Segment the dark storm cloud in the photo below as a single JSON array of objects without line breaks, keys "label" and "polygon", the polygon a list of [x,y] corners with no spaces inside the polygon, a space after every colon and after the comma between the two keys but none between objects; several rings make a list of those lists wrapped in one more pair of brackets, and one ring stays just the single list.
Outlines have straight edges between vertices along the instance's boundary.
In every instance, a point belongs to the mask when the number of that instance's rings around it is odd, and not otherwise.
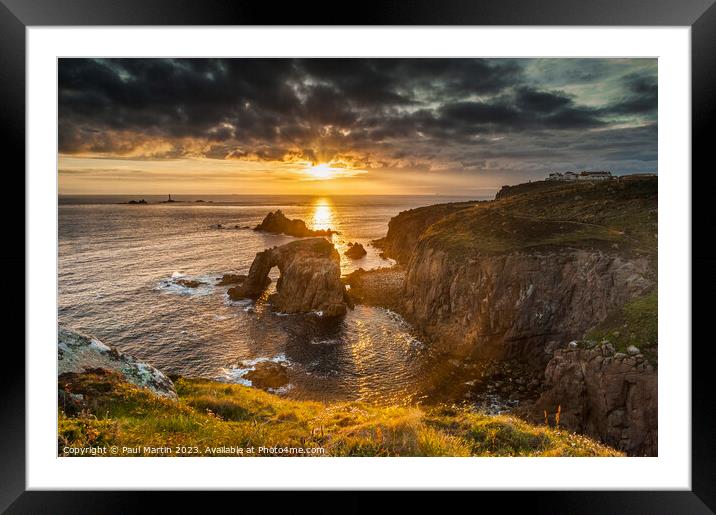
[{"label": "dark storm cloud", "polygon": [[658,83],[656,75],[649,75],[629,74],[623,78],[625,94],[609,107],[610,111],[617,114],[637,114],[656,113],[658,102]]},{"label": "dark storm cloud", "polygon": [[[375,166],[427,166],[436,162],[462,163],[468,168],[489,158],[508,160],[522,158],[499,142],[508,139],[536,159],[569,152],[577,163],[586,150],[578,145],[613,140],[611,134],[625,126],[654,125],[657,101],[656,64],[644,66],[644,60],[628,63],[603,60],[452,59],[61,59],[59,65],[59,145],[60,153],[151,158],[191,156],[254,160],[344,160]],[[637,159],[656,155],[655,134],[643,130],[637,138],[621,145],[618,150],[595,147],[591,151]],[[574,86],[599,85],[599,80],[610,84],[609,94],[593,93],[588,97],[575,92]]]}]

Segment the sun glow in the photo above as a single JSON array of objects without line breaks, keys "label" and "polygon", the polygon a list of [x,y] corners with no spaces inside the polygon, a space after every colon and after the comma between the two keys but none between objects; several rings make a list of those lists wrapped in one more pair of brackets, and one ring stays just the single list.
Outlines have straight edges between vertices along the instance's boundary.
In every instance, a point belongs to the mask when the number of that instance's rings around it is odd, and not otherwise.
[{"label": "sun glow", "polygon": [[315,179],[324,180],[333,178],[337,175],[335,173],[336,169],[332,168],[326,163],[322,163],[309,167],[307,170],[311,177]]}]

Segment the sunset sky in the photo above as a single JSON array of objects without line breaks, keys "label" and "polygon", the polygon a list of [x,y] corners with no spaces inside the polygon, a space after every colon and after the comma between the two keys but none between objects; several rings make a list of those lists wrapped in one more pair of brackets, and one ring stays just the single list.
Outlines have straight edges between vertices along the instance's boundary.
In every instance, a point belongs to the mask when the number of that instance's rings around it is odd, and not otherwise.
[{"label": "sunset sky", "polygon": [[657,171],[657,61],[653,59],[59,59],[59,188],[61,194],[422,194],[465,195],[490,194],[501,185],[540,179],[549,171],[610,170],[618,174]]}]

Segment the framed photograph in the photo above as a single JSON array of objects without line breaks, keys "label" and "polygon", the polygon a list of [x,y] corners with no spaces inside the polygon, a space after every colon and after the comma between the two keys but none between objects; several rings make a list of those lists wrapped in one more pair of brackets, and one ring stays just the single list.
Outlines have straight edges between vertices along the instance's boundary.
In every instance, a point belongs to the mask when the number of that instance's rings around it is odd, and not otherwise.
[{"label": "framed photograph", "polygon": [[[699,347],[693,314],[707,311],[713,278],[711,252],[691,236],[714,217],[694,202],[710,185],[693,188],[695,167],[706,169],[706,132],[714,111],[716,8],[708,1],[610,2],[573,9],[565,2],[474,4],[380,4],[342,25],[323,16],[218,2],[210,8],[182,2],[108,3],[4,0],[0,6],[4,147],[19,163],[6,171],[26,193],[25,256],[6,260],[9,270],[25,269],[25,347],[13,346],[3,381],[2,508],[11,513],[84,512],[134,510],[143,503],[126,490],[409,490],[530,491],[512,499],[545,513],[561,505],[577,512],[711,513],[715,505],[708,345]],[[705,295],[692,306],[692,277]],[[9,202],[5,208],[8,221],[24,208]]]}]

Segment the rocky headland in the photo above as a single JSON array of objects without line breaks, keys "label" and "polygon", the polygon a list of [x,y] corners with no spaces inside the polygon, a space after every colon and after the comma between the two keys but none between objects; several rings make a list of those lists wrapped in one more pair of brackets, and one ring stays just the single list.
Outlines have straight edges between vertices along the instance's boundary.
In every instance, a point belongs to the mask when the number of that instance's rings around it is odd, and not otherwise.
[{"label": "rocky headland", "polygon": [[278,267],[280,275],[276,285],[276,293],[272,295],[268,299],[276,310],[285,313],[300,313],[315,312],[327,317],[343,315],[352,304],[341,281],[340,256],[332,243],[323,238],[309,238],[295,241],[257,253],[246,279],[239,285],[228,290],[229,297],[234,300],[245,298],[258,298],[264,293],[270,281],[268,275],[273,267]]},{"label": "rocky headland", "polygon": [[[402,314],[436,350],[454,358],[480,362],[516,362],[531,372],[525,381],[532,382],[535,371],[541,384],[527,395],[540,398],[536,410],[555,412],[563,398],[561,425],[598,437],[636,455],[656,454],[656,365],[647,361],[656,354],[656,341],[638,341],[644,333],[616,323],[604,334],[623,340],[625,331],[637,347],[647,345],[651,353],[632,366],[631,362],[596,367],[589,353],[570,353],[568,343],[611,321],[627,304],[649,305],[641,319],[656,327],[656,304],[643,301],[655,296],[657,263],[657,179],[559,184],[543,182],[502,189],[494,201],[435,205],[403,212],[391,220],[387,236],[373,243],[402,265],[394,275],[404,275],[402,288],[385,280],[387,271],[368,271],[347,279],[357,300],[392,308]],[[564,373],[567,353],[575,371],[585,369],[584,377],[577,380],[573,373]],[[622,367],[629,368],[628,382],[619,374]],[[632,403],[634,394],[643,402]],[[576,388],[579,382],[590,385]]]},{"label": "rocky headland", "polygon": [[336,233],[330,229],[322,230],[309,230],[304,221],[299,219],[288,219],[280,209],[274,212],[269,212],[261,223],[255,227],[254,231],[266,232],[274,234],[283,234],[296,237],[306,237],[329,236]]},{"label": "rocky headland", "polygon": [[382,255],[396,260],[400,263],[406,264],[417,244],[419,237],[429,226],[448,215],[466,208],[476,205],[478,201],[472,202],[450,203],[421,207],[401,212],[390,220],[387,235],[372,242],[373,246],[383,251]]}]

